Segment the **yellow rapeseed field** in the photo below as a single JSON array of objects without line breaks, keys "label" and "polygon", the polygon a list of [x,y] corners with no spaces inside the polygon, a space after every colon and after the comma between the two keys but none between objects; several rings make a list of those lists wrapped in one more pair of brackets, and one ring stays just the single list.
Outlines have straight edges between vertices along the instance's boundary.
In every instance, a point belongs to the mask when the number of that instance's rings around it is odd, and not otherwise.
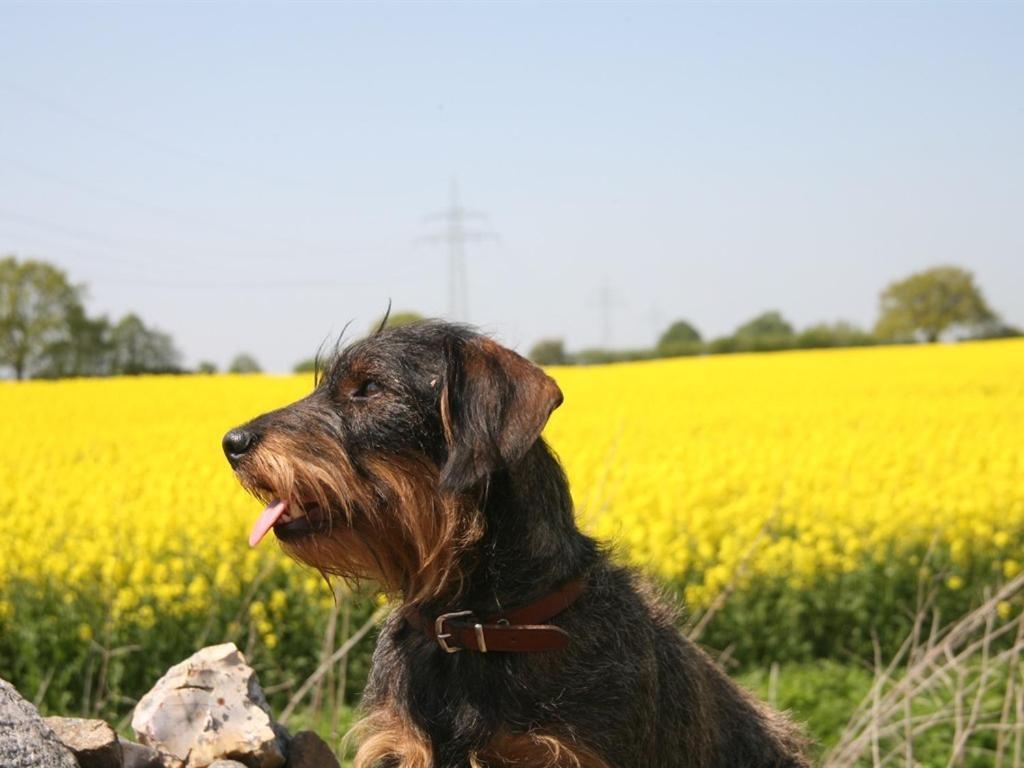
[{"label": "yellow rapeseed field", "polygon": [[596,535],[620,542],[634,561],[651,567],[666,579],[688,584],[687,598],[703,605],[741,573],[740,585],[765,577],[784,577],[792,588],[808,588],[829,575],[887,563],[934,545],[950,555],[949,587],[959,588],[978,557],[998,565],[1006,578],[1018,573],[1024,527],[1024,341],[723,356],[555,372],[568,398],[565,413],[554,417],[548,435],[568,468],[583,521]]},{"label": "yellow rapeseed field", "polygon": [[[680,591],[692,606],[705,607],[726,589],[736,610],[722,615],[730,632],[750,632],[752,651],[785,655],[788,645],[763,639],[775,634],[800,635],[792,626],[817,622],[792,653],[815,652],[826,624],[900,612],[899,601],[914,593],[921,574],[934,573],[942,591],[961,594],[1017,573],[1024,556],[1024,341],[705,357],[594,367],[552,369],[566,396],[545,432],[567,467],[583,525]],[[320,578],[285,560],[271,543],[250,552],[244,539],[259,506],[238,487],[219,449],[222,432],[249,417],[303,395],[311,378],[225,375],[0,384],[0,675],[56,687],[77,681],[72,669],[96,649],[137,644],[152,665],[174,662],[201,641],[229,636],[254,647],[314,658],[319,624],[334,601]],[[770,626],[756,625],[758,614],[772,617]]]}]

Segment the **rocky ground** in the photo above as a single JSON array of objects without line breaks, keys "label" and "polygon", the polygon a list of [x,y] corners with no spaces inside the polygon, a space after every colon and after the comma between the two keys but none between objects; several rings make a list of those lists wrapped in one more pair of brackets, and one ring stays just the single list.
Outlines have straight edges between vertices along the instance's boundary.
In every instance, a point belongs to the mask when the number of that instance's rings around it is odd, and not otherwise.
[{"label": "rocky ground", "polygon": [[310,730],[291,735],[274,720],[255,673],[233,643],[207,647],[170,669],[137,704],[131,722],[137,741],[122,740],[109,724],[101,720],[58,717],[42,718],[34,706],[24,699],[13,686],[0,678],[0,765],[4,768],[340,768],[337,760],[325,742]]}]

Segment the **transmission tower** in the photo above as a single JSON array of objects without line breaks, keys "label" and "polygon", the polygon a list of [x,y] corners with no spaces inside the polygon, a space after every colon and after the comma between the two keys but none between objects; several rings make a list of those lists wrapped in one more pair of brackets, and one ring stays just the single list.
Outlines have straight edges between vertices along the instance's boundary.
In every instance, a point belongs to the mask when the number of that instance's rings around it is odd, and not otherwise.
[{"label": "transmission tower", "polygon": [[601,285],[596,302],[587,302],[593,306],[597,306],[601,328],[601,345],[607,349],[611,347],[613,340],[612,326],[613,322],[613,310],[622,305],[606,278]]},{"label": "transmission tower", "polygon": [[446,244],[448,252],[448,319],[467,321],[469,317],[468,283],[465,256],[467,243],[499,239],[490,229],[471,229],[467,223],[481,223],[486,226],[488,222],[485,214],[462,207],[459,201],[457,180],[453,179],[451,183],[449,204],[447,208],[427,217],[427,221],[437,221],[443,224],[443,231],[423,238],[429,242]]}]

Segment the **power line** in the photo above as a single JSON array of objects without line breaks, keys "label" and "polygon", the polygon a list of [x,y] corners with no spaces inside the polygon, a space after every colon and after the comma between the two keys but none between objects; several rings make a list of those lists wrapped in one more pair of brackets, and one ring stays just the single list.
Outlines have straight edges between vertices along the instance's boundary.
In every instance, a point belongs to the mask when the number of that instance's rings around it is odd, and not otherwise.
[{"label": "power line", "polygon": [[467,227],[467,222],[480,221],[487,223],[486,215],[478,211],[466,209],[460,205],[459,200],[457,180],[453,179],[451,183],[449,206],[442,211],[428,216],[427,221],[442,221],[445,227],[443,232],[423,238],[431,243],[446,243],[448,252],[448,317],[453,320],[469,320],[468,282],[465,258],[467,242],[494,241],[499,237],[489,229],[473,230]]},{"label": "power line", "polygon": [[421,283],[425,274],[404,273],[400,276],[354,279],[349,276],[334,278],[317,278],[289,280],[273,279],[242,280],[234,278],[227,280],[198,279],[190,280],[159,280],[118,276],[101,276],[102,282],[156,288],[170,291],[203,289],[218,291],[229,289],[233,291],[244,290],[320,290],[335,291],[356,288],[376,288],[402,284]]},{"label": "power line", "polygon": [[[93,230],[77,228],[0,208],[0,240],[3,236],[5,222],[23,226],[65,239],[86,243],[85,250],[78,244],[62,249],[65,253],[83,257],[88,261],[105,261],[120,265],[133,266],[148,270],[146,274],[134,276],[121,270],[115,275],[91,274],[99,282],[152,287],[170,290],[199,289],[273,289],[277,290],[300,289],[335,290],[356,287],[378,287],[422,281],[427,273],[410,273],[406,270],[399,276],[380,276],[364,279],[353,279],[350,275],[335,279],[321,277],[304,279],[270,278],[264,279],[252,278],[252,269],[246,270],[247,277],[212,281],[204,270],[203,276],[183,281],[174,276],[162,277],[154,267],[163,266],[170,268],[181,266],[182,261],[208,263],[210,256],[204,253],[192,254],[186,250],[171,251],[144,241],[133,242],[122,238],[112,238]],[[248,254],[244,257],[249,264],[265,258]],[[273,264],[279,263],[280,257],[265,257]],[[221,259],[230,267],[232,259]]]},{"label": "power line", "polygon": [[182,227],[190,229],[198,225],[224,236],[259,236],[261,240],[293,252],[304,253],[322,251],[326,247],[315,243],[305,242],[277,234],[260,234],[247,227],[224,220],[151,204],[144,200],[60,175],[15,157],[0,154],[0,163],[15,167],[16,172],[54,184],[84,192],[94,198],[104,198],[119,205],[142,212],[150,216],[164,219]]},{"label": "power line", "polygon": [[76,120],[81,124],[89,126],[95,131],[107,136],[117,134],[129,139],[144,149],[167,158],[184,160],[210,171],[239,178],[244,177],[251,181],[261,183],[270,188],[279,189],[282,185],[314,191],[321,196],[325,194],[325,190],[305,179],[262,172],[255,161],[244,166],[227,163],[220,158],[194,152],[168,143],[143,132],[129,130],[120,122],[98,118],[80,109],[58,101],[47,95],[41,95],[35,90],[14,82],[0,80],[0,88],[21,97],[25,101],[52,113]]},{"label": "power line", "polygon": [[[132,211],[136,210],[149,216],[176,223],[173,237],[182,244],[171,250],[171,242],[165,241],[160,243],[136,238],[113,237],[56,222],[0,209],[0,222],[7,220],[33,229],[100,245],[106,252],[101,258],[129,263],[148,262],[188,262],[206,264],[208,256],[193,253],[187,240],[181,241],[179,232],[188,233],[201,226],[222,237],[246,240],[259,237],[262,252],[254,253],[251,248],[244,254],[232,255],[226,252],[221,255],[221,260],[279,264],[285,252],[293,262],[324,254],[345,257],[366,257],[371,249],[350,247],[342,249],[333,245],[298,240],[286,235],[274,234],[261,234],[239,224],[198,214],[150,204],[144,200],[60,175],[17,158],[0,153],[0,168],[8,164],[17,172],[43,181],[87,193],[93,199],[106,199]],[[132,255],[112,255],[111,250]]]},{"label": "power line", "polygon": [[104,249],[103,258],[124,263],[136,263],[136,259],[108,252],[111,249],[125,250],[124,242],[115,240],[93,231],[70,227],[60,224],[13,212],[0,208],[0,223],[9,222],[63,238],[68,238],[98,245]]}]

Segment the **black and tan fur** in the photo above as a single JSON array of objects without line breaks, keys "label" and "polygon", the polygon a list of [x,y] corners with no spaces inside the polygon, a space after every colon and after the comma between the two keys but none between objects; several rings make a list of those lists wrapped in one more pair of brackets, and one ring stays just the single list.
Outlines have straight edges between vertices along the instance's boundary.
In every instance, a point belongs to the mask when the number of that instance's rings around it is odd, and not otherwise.
[{"label": "black and tan fur", "polygon": [[[463,326],[431,321],[376,333],[341,350],[329,364],[311,395],[287,407],[259,417],[226,436],[225,448],[243,486],[262,499],[285,498],[306,517],[274,528],[288,554],[329,574],[375,580],[402,602],[380,634],[364,699],[357,767],[398,766],[405,768],[796,768],[809,765],[799,730],[732,683],[702,651],[679,634],[677,614],[634,573],[611,562],[605,550],[577,528],[565,473],[539,433],[563,397],[554,381],[522,357]],[[586,580],[586,592],[553,621],[572,637],[566,650],[531,653],[447,653],[404,619],[411,609],[430,615],[468,608],[482,615],[529,602],[580,576]]]}]

